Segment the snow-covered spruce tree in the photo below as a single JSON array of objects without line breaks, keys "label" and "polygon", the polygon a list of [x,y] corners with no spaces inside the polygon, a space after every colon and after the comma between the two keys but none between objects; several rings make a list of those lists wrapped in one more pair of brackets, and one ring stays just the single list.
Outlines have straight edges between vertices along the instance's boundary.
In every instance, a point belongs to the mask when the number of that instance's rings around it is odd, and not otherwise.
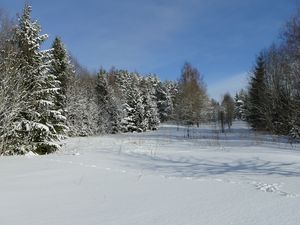
[{"label": "snow-covered spruce tree", "polygon": [[55,95],[59,89],[54,85],[56,77],[49,72],[50,62],[50,58],[49,51],[40,52],[40,45],[44,42],[48,35],[40,35],[41,27],[37,22],[31,20],[31,6],[25,5],[22,16],[19,19],[19,23],[15,31],[15,40],[18,50],[17,58],[20,62],[18,70],[18,74],[22,77],[22,84],[25,88],[21,101],[23,102],[21,110],[14,123],[15,130],[9,139],[14,140],[13,145],[8,147],[8,150],[16,154],[22,154],[31,151],[41,154],[49,153],[59,149],[59,145],[55,142],[60,139],[51,121],[51,115],[55,110]]},{"label": "snow-covered spruce tree", "polygon": [[108,108],[109,116],[109,130],[106,132],[114,134],[117,133],[118,133],[122,130],[121,126],[121,122],[123,117],[122,106],[122,100],[117,97],[116,96],[114,93],[114,89],[110,86],[108,86],[108,94],[109,92],[108,99],[110,104]]},{"label": "snow-covered spruce tree", "polygon": [[129,102],[132,101],[129,96],[132,96],[132,87],[130,90],[131,83],[130,74],[125,70],[120,70],[112,69],[110,72],[110,84],[113,88],[114,96],[118,101],[121,107],[121,112],[123,113],[119,116],[121,117],[120,129],[122,132],[126,132],[135,131],[136,127],[133,116],[134,110],[133,105]]},{"label": "snow-covered spruce tree", "polygon": [[138,74],[135,73],[131,74],[131,87],[129,93],[128,99],[128,103],[133,109],[132,113],[135,126],[136,126],[136,131],[140,132],[144,131],[148,128],[146,123],[145,122],[145,106],[143,103],[143,94],[141,89],[140,84],[142,78],[138,75]]},{"label": "snow-covered spruce tree", "polygon": [[105,70],[101,69],[100,70],[97,76],[96,87],[97,105],[99,110],[98,115],[98,128],[101,134],[102,133],[117,133],[120,131],[121,117],[121,110],[118,104],[117,98],[114,95],[113,89],[109,83],[109,78],[108,74]]},{"label": "snow-covered spruce tree", "polygon": [[124,111],[126,114],[122,121],[122,126],[127,128],[123,131],[127,131],[131,132],[136,131],[141,132],[146,129],[144,123],[143,125],[144,117],[144,108],[141,90],[139,88],[139,77],[137,74],[125,72],[126,76],[124,76],[126,79],[126,84],[125,82],[126,88],[126,102],[124,105]]},{"label": "snow-covered spruce tree", "polygon": [[157,105],[159,116],[161,122],[166,122],[164,121],[170,120],[173,110],[173,104],[171,95],[164,83],[160,81],[156,78],[155,81],[155,93],[157,101]]},{"label": "snow-covered spruce tree", "polygon": [[153,130],[157,129],[158,126],[160,122],[159,117],[157,99],[156,94],[156,90],[158,82],[157,77],[153,76],[150,75],[142,79],[143,84],[142,85],[143,96],[144,112],[144,118],[145,120],[144,124],[147,125],[146,129]]},{"label": "snow-covered spruce tree", "polygon": [[53,76],[53,86],[58,88],[58,90],[55,94],[54,105],[55,103],[55,110],[52,114],[52,118],[54,127],[58,135],[60,135],[62,138],[66,136],[68,130],[66,118],[66,98],[67,88],[69,84],[69,81],[73,75],[74,71],[67,52],[60,38],[56,37],[52,45],[52,54],[51,67],[50,71]]},{"label": "snow-covered spruce tree", "polygon": [[235,103],[235,118],[239,120],[246,120],[246,107],[247,95],[246,91],[242,89],[241,91],[240,89],[239,93],[236,93],[236,95],[234,99]]},{"label": "snow-covered spruce tree", "polygon": [[109,102],[108,83],[108,78],[107,73],[104,69],[100,69],[99,73],[97,75],[96,87],[96,91],[97,105],[99,109],[98,118],[98,126],[100,133],[109,133],[110,127],[109,121],[110,117],[109,110],[108,111],[109,106]]},{"label": "snow-covered spruce tree", "polygon": [[85,136],[94,135],[98,133],[98,109],[96,96],[95,85],[96,79],[92,77],[87,74],[84,76],[78,74],[70,80],[70,84],[67,90],[67,119],[69,130],[69,136]]},{"label": "snow-covered spruce tree", "polygon": [[178,94],[178,82],[176,81],[172,81],[168,80],[163,82],[163,86],[165,87],[167,91],[170,95],[171,101],[171,114],[169,115],[169,119],[172,120],[174,120],[175,116],[175,103],[176,97]]},{"label": "snow-covered spruce tree", "polygon": [[[118,70],[112,69],[109,74],[109,87],[112,87],[112,91],[113,101],[118,104],[111,104],[113,107],[118,105],[122,108],[117,107],[114,111],[118,113],[113,117],[119,118],[115,121],[119,121],[121,118],[120,129],[123,132],[131,132],[135,131],[140,132],[144,131],[148,129],[152,129],[156,128],[159,123],[159,120],[157,110],[157,105],[155,93],[156,93],[155,88],[154,81],[150,83],[151,79],[141,77],[138,73],[130,73],[124,70]],[[154,105],[153,100],[156,100]]]}]

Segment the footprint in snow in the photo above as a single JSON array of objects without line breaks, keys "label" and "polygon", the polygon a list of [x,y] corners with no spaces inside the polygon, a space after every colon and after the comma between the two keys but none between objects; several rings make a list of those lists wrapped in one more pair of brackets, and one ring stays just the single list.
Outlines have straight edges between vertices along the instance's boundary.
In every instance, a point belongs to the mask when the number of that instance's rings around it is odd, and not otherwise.
[{"label": "footprint in snow", "polygon": [[255,186],[257,187],[255,188],[264,192],[277,192],[279,191],[279,187],[282,185],[278,184],[275,184],[277,183],[273,184],[257,183]]},{"label": "footprint in snow", "polygon": [[253,183],[258,190],[265,192],[276,193],[280,195],[285,197],[296,198],[300,198],[300,195],[296,194],[290,193],[280,190],[280,187],[283,185],[277,183],[271,184],[259,183],[253,182]]}]

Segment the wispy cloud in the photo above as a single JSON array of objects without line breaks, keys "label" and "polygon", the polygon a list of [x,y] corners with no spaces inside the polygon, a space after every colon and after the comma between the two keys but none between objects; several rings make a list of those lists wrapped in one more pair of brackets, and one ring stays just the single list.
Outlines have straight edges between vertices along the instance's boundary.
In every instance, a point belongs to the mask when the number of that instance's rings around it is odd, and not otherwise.
[{"label": "wispy cloud", "polygon": [[248,77],[249,72],[244,72],[229,77],[229,78],[217,82],[210,85],[208,85],[208,92],[210,97],[215,99],[217,100],[221,100],[222,96],[226,93],[228,92],[233,96],[234,96],[236,92],[243,88],[245,88],[247,87]]},{"label": "wispy cloud", "polygon": [[[157,73],[161,78],[176,79],[179,75],[182,64],[186,61],[190,62],[205,74],[206,78],[226,81],[233,71],[246,71],[251,67],[256,54],[262,49],[274,41],[282,22],[286,21],[294,10],[298,0],[263,0],[175,0],[153,0],[149,1],[133,0],[53,0],[49,1],[29,0],[33,5],[33,16],[41,22],[44,32],[50,34],[49,46],[56,35],[60,35],[68,49],[75,55],[80,62],[91,70],[96,70],[101,66],[108,68],[113,65],[119,68],[138,71],[142,73]],[[7,8],[13,14],[23,8],[19,0],[1,0],[1,7]],[[219,98],[218,89],[212,87],[216,85],[209,85],[209,89],[213,88],[211,96]]]}]

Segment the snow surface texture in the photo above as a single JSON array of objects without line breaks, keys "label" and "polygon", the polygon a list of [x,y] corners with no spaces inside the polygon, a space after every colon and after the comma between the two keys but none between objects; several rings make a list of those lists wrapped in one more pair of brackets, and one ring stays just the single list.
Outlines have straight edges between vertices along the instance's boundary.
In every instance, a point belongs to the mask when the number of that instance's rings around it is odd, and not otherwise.
[{"label": "snow surface texture", "polygon": [[291,145],[283,138],[250,132],[245,123],[235,123],[231,131],[221,135],[215,127],[209,125],[190,129],[190,139],[186,138],[187,132],[186,128],[172,125],[162,125],[158,131],[135,134],[125,134],[94,137],[71,138],[67,140],[62,151],[46,156],[36,156],[32,155],[0,158],[0,224],[11,225],[100,225],[249,225],[295,225],[300,223],[300,145]]}]

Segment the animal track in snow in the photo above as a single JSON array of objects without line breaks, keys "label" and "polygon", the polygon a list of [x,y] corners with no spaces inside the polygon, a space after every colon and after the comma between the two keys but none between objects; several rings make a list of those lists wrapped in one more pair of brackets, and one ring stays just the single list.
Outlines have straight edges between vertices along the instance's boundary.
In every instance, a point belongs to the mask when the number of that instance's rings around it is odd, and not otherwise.
[{"label": "animal track in snow", "polygon": [[264,192],[277,192],[281,190],[279,188],[283,185],[275,183],[273,184],[258,183],[254,182],[254,184],[256,188],[256,189],[260,190]]},{"label": "animal track in snow", "polygon": [[[246,180],[237,181],[229,179],[216,178],[210,179],[212,178],[199,178],[187,176],[186,177],[182,177],[183,179],[188,180],[199,180],[203,181],[208,180],[212,180],[216,182],[222,182],[232,184],[240,184],[238,185],[245,184],[250,185],[255,187],[255,189],[263,192],[274,193],[285,197],[296,198],[300,198],[300,195],[283,191],[280,188],[284,185],[281,183],[277,183],[269,184],[261,182],[251,180],[245,181]],[[67,161],[56,159],[57,160],[51,159],[50,160],[50,161],[60,163],[64,163],[82,166],[83,167],[92,168],[100,170],[104,170],[109,171],[120,173],[128,173],[128,171],[121,169],[114,169],[107,167],[103,168],[93,164],[86,164],[81,162],[77,163],[72,161]],[[179,178],[176,176],[170,176],[161,174],[160,177],[162,177],[166,179],[172,179]]]},{"label": "animal track in snow", "polygon": [[269,192],[278,194],[282,196],[293,198],[300,198],[300,195],[292,193],[290,193],[280,190],[280,186],[281,188],[283,184],[273,183],[275,184],[269,184],[258,182],[252,182],[258,191],[259,190],[265,192]]}]

